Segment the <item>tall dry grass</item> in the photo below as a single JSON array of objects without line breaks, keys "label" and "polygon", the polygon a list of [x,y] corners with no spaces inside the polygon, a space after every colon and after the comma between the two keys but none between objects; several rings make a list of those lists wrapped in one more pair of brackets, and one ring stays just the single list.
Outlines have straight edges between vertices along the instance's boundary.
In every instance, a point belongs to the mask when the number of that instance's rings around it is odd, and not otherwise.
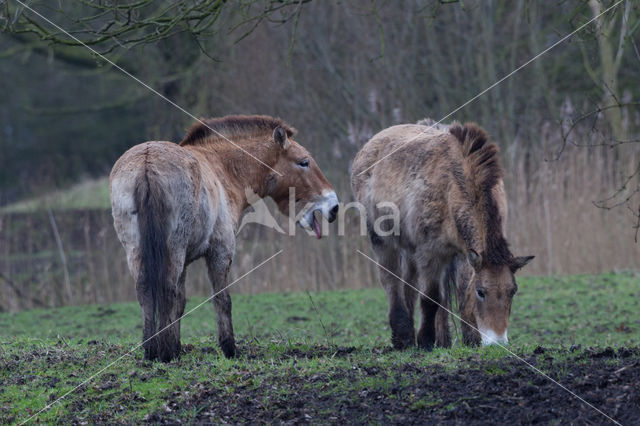
[{"label": "tall dry grass", "polygon": [[[634,226],[637,222],[637,206],[632,199],[612,209],[599,208],[601,201],[609,198],[624,185],[625,180],[637,169],[640,156],[640,146],[636,144],[618,147],[601,146],[602,138],[586,128],[574,132],[570,141],[579,141],[580,147],[569,143],[557,159],[557,154],[564,142],[559,130],[548,124],[541,128],[541,145],[535,154],[519,157],[508,165],[506,181],[509,205],[508,237],[515,252],[536,254],[536,259],[524,272],[538,275],[590,273],[624,269],[637,269],[640,256],[640,244],[636,243]],[[616,197],[615,202],[623,200],[633,189],[629,187]],[[637,178],[632,185],[637,187]]]}]

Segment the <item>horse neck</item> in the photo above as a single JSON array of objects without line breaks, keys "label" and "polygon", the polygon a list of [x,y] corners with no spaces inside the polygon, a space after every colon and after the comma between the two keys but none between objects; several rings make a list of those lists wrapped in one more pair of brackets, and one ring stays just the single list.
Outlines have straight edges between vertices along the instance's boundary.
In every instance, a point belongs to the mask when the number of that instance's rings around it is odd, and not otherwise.
[{"label": "horse neck", "polygon": [[468,203],[463,203],[454,213],[454,219],[456,222],[456,228],[460,243],[462,248],[472,249],[483,256],[483,260],[496,264],[502,264],[512,256],[509,250],[502,224],[502,213],[499,209],[489,210],[485,208],[486,204],[484,198],[474,204]]},{"label": "horse neck", "polygon": [[449,201],[454,223],[455,234],[457,238],[455,238],[463,251],[467,249],[472,249],[481,254],[486,249],[485,238],[485,228],[483,212],[478,211],[478,206],[474,206],[470,199],[454,185],[452,191]]},{"label": "horse neck", "polygon": [[256,194],[261,198],[266,196],[266,184],[269,175],[273,173],[272,169],[277,159],[276,149],[256,141],[247,141],[233,140],[235,146],[225,141],[221,141],[208,145],[204,153],[206,160],[215,172],[217,180],[222,186],[230,204],[232,216],[237,223],[241,214],[249,205],[247,194]]}]

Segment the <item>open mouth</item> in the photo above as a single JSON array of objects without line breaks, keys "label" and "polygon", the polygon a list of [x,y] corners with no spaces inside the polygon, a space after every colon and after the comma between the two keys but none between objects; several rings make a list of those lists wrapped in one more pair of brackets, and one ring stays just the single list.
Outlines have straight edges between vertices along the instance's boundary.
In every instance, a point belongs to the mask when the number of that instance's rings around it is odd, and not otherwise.
[{"label": "open mouth", "polygon": [[312,202],[308,202],[304,207],[303,210],[296,214],[298,224],[309,233],[309,231],[313,231],[317,239],[322,238],[322,226],[325,220],[331,223],[336,220],[339,207],[337,197],[333,191],[326,194],[322,197]]},{"label": "open mouth", "polygon": [[317,210],[313,212],[312,217],[312,222],[311,226],[314,231],[317,238],[317,239],[321,239],[322,235],[321,222],[321,218],[318,217],[321,216],[321,211]]},{"label": "open mouth", "polygon": [[322,225],[321,227],[322,219],[322,214],[321,210],[315,210],[313,211],[309,211],[298,221],[298,225],[307,230],[308,231],[313,231],[313,232],[318,240],[322,237]]}]

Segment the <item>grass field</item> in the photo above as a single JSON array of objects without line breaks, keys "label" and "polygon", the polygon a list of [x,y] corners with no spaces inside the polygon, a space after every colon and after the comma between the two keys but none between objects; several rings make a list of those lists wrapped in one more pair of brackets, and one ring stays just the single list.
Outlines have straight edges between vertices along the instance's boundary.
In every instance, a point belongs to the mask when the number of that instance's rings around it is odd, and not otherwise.
[{"label": "grass field", "polygon": [[[283,422],[340,423],[345,421],[370,423],[439,421],[444,422],[512,421],[517,423],[569,421],[602,423],[608,419],[498,347],[482,348],[462,347],[457,339],[452,349],[437,349],[429,353],[414,349],[401,352],[391,350],[384,291],[378,289],[309,293],[233,295],[234,322],[240,353],[239,359],[226,360],[216,346],[214,312],[209,302],[182,320],[183,356],[170,364],[144,362],[139,348],[32,420],[43,422],[232,422]],[[640,395],[636,387],[640,375],[638,342],[640,337],[640,277],[630,273],[548,278],[522,278],[513,307],[509,349],[581,396],[608,415],[624,423],[640,417]],[[140,341],[141,331],[140,311],[136,303],[97,305],[0,314],[0,423],[22,422],[124,354]],[[199,303],[201,299],[188,302],[187,310]]]},{"label": "grass field", "polygon": [[62,190],[56,190],[52,192],[14,203],[0,208],[0,213],[27,213],[42,210],[51,209],[55,210],[76,209],[110,209],[109,186],[108,176],[97,179],[86,180]]}]

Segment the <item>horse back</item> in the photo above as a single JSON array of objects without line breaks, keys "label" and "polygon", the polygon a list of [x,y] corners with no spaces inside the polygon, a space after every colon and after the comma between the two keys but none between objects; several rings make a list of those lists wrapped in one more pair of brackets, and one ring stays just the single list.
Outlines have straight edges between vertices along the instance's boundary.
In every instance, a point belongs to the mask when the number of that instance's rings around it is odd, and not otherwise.
[{"label": "horse back", "polygon": [[384,202],[394,203],[399,208],[401,223],[401,233],[411,240],[411,245],[418,244],[424,239],[439,239],[446,233],[454,233],[453,221],[450,215],[450,196],[452,163],[461,164],[463,155],[455,142],[455,137],[448,132],[420,125],[399,125],[383,130],[372,138],[357,155],[354,161],[352,176],[352,188],[357,200],[364,204],[369,216],[375,220],[376,212],[375,206]]},{"label": "horse back", "polygon": [[462,252],[471,247],[479,252],[485,249],[489,235],[503,235],[506,228],[507,205],[497,146],[489,141],[485,130],[472,123],[462,125],[457,124],[444,128],[436,128],[420,125],[401,125],[388,128],[375,135],[360,151],[353,162],[352,185],[356,198],[366,206],[368,216],[374,220],[377,213],[376,205],[382,202],[394,202],[400,213],[400,231],[404,240],[410,239],[413,246],[425,243],[435,247],[454,247]]}]

